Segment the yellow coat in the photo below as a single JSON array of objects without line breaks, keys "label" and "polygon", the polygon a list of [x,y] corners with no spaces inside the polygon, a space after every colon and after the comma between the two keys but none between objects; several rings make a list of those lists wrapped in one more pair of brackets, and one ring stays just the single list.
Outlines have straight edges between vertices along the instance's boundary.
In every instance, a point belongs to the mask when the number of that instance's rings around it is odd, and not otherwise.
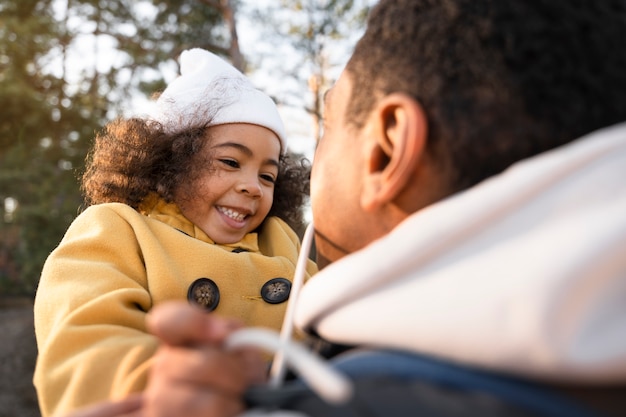
[{"label": "yellow coat", "polygon": [[[157,339],[146,332],[144,321],[147,312],[154,306],[166,300],[186,300],[191,285],[200,278],[210,278],[219,288],[219,303],[213,314],[238,318],[248,325],[280,328],[287,303],[271,304],[264,301],[260,294],[263,284],[276,277],[292,279],[300,245],[297,235],[279,218],[267,218],[259,233],[248,234],[240,243],[229,245],[217,245],[207,235],[184,218],[176,206],[152,198],[141,213],[124,204],[114,203],[91,206],[73,222],[60,244],[49,257],[44,266],[35,302],[35,327],[39,352],[34,380],[43,417],[62,413],[105,399],[115,399],[144,388],[151,358],[157,347]],[[316,272],[315,264],[311,261],[308,268],[309,277]],[[246,250],[232,252],[236,247]]]}]

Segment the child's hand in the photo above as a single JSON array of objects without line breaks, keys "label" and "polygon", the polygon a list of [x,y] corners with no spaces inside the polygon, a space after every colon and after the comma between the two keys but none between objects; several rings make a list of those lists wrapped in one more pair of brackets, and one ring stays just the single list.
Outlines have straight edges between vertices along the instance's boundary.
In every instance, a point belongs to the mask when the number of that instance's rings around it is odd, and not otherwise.
[{"label": "child's hand", "polygon": [[259,352],[251,349],[231,351],[224,350],[222,345],[229,334],[241,327],[238,323],[211,315],[185,303],[174,302],[159,306],[148,315],[148,329],[162,340],[162,344],[155,356],[148,385],[144,394],[144,405],[143,409],[145,417],[190,417],[233,416],[243,411],[244,407],[242,395],[248,386],[265,380],[266,366]]}]

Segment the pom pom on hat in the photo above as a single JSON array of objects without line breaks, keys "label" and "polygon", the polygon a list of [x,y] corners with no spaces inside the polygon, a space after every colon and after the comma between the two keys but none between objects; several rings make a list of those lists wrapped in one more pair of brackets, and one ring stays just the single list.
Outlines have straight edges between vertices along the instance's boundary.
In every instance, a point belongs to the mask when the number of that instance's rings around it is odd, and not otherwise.
[{"label": "pom pom on hat", "polygon": [[275,104],[269,96],[256,89],[242,73],[224,60],[210,52],[199,48],[182,51],[179,61],[181,75],[171,82],[159,97],[150,118],[162,124],[169,133],[177,133],[194,127],[211,126],[233,123],[248,123],[265,127],[273,131],[281,142],[282,152],[286,151],[286,138],[284,126]]}]

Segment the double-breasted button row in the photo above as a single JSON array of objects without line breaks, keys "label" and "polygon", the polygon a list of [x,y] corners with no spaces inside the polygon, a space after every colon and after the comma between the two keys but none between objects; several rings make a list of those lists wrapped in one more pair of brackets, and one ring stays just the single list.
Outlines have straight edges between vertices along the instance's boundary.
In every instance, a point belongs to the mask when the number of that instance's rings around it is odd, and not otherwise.
[{"label": "double-breasted button row", "polygon": [[[212,279],[202,277],[196,280],[189,286],[187,297],[189,302],[195,304],[208,311],[212,311],[216,309],[220,300],[220,292],[218,286]],[[291,289],[291,282],[284,278],[272,278],[261,287],[260,294],[263,300],[270,304],[278,304],[288,300]]]}]

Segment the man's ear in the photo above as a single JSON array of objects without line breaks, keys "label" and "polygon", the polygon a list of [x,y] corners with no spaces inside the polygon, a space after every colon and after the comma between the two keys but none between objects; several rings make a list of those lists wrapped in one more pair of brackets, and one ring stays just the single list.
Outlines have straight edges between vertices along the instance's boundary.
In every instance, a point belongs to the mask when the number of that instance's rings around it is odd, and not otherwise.
[{"label": "man's ear", "polygon": [[404,188],[410,183],[425,150],[427,135],[427,120],[422,107],[416,100],[406,94],[398,93],[393,93],[380,100],[368,118],[367,131],[370,141],[366,156],[366,169],[363,193],[361,197],[361,204],[364,210],[372,211],[389,202],[393,201]]}]

